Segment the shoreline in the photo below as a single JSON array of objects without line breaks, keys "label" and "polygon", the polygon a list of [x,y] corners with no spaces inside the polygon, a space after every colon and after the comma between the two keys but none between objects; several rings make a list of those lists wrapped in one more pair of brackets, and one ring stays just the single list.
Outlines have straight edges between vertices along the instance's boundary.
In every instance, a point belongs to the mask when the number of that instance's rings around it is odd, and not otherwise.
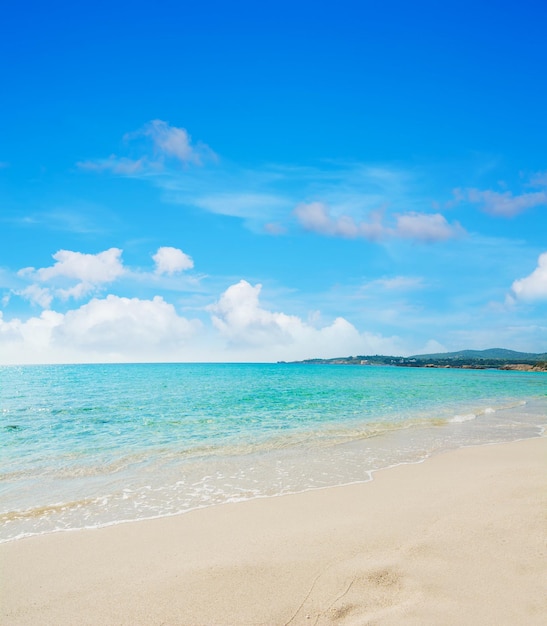
[{"label": "shoreline", "polygon": [[299,493],[206,507],[175,516],[117,524],[105,527],[39,535],[0,544],[2,568],[2,623],[11,624],[266,624],[396,624],[545,623],[547,606],[542,594],[547,582],[544,524],[547,438],[540,437],[507,443],[472,446],[441,453],[420,461],[375,471],[373,481],[342,486],[318,488]]},{"label": "shoreline", "polygon": [[[2,541],[64,529],[100,527],[127,520],[159,518],[217,504],[365,481],[371,471],[424,458],[439,451],[472,444],[537,436],[546,424],[547,404],[543,375],[394,368],[327,368],[227,365],[222,367],[178,365],[173,367],[145,365],[132,366],[65,368],[55,373],[48,368],[9,373],[1,400],[6,439],[0,519]],[[14,384],[21,392],[15,396],[7,393]]]},{"label": "shoreline", "polygon": [[[251,500],[302,494],[311,491],[369,483],[378,472],[401,466],[421,463],[442,454],[464,448],[524,440],[543,436],[545,427],[534,421],[528,424],[529,432],[515,439],[503,439],[508,435],[514,437],[516,433],[497,429],[489,431],[491,436],[495,433],[497,438],[481,441],[482,434],[471,435],[467,429],[480,427],[488,416],[516,411],[524,424],[522,409],[532,407],[531,415],[543,415],[547,408],[538,396],[478,411],[474,406],[460,407],[462,414],[454,414],[452,418],[435,418],[428,423],[412,422],[378,431],[375,424],[367,424],[371,434],[363,436],[362,430],[355,430],[358,436],[346,437],[330,447],[304,445],[270,450],[261,458],[262,450],[253,451],[245,455],[218,455],[209,469],[201,467],[202,460],[197,456],[198,471],[207,474],[221,467],[233,475],[244,467],[250,474],[246,484],[240,482],[231,486],[234,491],[228,496],[220,492],[214,493],[210,502],[197,500],[192,506],[175,508],[170,511],[132,515],[133,511],[130,507],[128,517],[118,516],[102,494],[82,494],[77,498],[40,505],[32,509],[1,513],[0,518],[12,516],[16,524],[21,520],[33,520],[35,510],[39,516],[49,513],[64,515],[66,511],[77,511],[81,505],[85,514],[87,506],[96,518],[87,522],[76,520],[77,525],[55,526],[55,521],[43,530],[13,533],[13,527],[4,526],[0,535],[0,544],[51,534],[100,529],[140,521],[148,521],[173,517],[230,503],[243,503]],[[285,472],[283,489],[263,482],[265,476],[274,474],[282,466]],[[300,480],[288,486],[287,475],[292,473],[293,477],[300,474]],[[124,501],[129,490],[126,482],[122,496]],[[246,459],[246,466],[240,466],[238,458]],[[104,517],[95,513],[104,508]],[[261,468],[259,477],[255,470],[255,466]],[[189,466],[179,468],[187,472]],[[206,475],[210,485],[212,476]],[[190,482],[186,473],[186,483]],[[200,477],[194,474],[194,480]]]}]

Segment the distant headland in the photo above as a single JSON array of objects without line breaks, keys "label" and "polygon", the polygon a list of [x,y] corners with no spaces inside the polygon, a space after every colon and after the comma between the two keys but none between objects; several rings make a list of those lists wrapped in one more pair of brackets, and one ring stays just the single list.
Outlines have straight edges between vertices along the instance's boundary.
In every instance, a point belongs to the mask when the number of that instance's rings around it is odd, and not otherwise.
[{"label": "distant headland", "polygon": [[406,357],[378,355],[367,355],[332,358],[328,359],[316,358],[290,362],[291,363],[309,364],[352,365],[367,366],[388,365],[404,367],[449,368],[472,369],[495,369],[525,371],[547,371],[547,353],[528,353],[499,348],[481,350],[465,350],[454,352],[415,355]]}]

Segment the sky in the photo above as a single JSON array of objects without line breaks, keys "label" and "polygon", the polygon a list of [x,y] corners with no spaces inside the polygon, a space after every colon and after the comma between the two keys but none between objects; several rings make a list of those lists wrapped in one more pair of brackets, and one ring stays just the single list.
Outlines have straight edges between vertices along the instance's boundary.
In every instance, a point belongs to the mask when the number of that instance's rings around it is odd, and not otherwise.
[{"label": "sky", "polygon": [[22,2],[6,4],[0,23],[0,321],[0,364],[106,362],[262,362],[379,354],[400,355],[496,347],[535,352],[547,352],[547,6],[544,1],[338,1],[216,2],[150,1]]}]

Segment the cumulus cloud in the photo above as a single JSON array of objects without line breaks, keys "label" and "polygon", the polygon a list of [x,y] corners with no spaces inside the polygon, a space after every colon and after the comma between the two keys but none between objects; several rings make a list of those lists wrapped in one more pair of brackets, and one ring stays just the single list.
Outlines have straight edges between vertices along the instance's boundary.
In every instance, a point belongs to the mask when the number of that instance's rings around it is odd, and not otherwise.
[{"label": "cumulus cloud", "polygon": [[[56,294],[64,298],[79,298],[91,292],[101,285],[112,282],[123,275],[125,271],[121,261],[122,250],[118,248],[112,248],[97,254],[88,254],[65,250],[60,250],[52,256],[57,263],[49,267],[37,269],[31,267],[21,270],[18,275],[42,282],[51,282],[55,283],[61,280],[77,280],[77,284],[67,288],[60,287],[56,290]],[[33,288],[35,293],[37,288]]]},{"label": "cumulus cloud", "polygon": [[97,254],[89,254],[65,250],[60,250],[52,256],[57,261],[53,266],[39,269],[32,273],[40,280],[47,281],[59,277],[65,277],[96,284],[111,282],[123,274],[124,269],[120,259],[123,250],[117,248],[111,248]]},{"label": "cumulus cloud", "polygon": [[[174,306],[159,295],[149,299],[131,298],[110,294],[103,298],[96,297],[78,307],[63,313],[48,309],[26,320],[17,319],[5,320],[0,311],[0,362],[7,363],[174,361],[262,361],[295,360],[317,357],[331,357],[354,354],[405,354],[403,342],[397,337],[387,337],[369,332],[360,332],[346,319],[339,317],[326,324],[322,322],[319,313],[306,319],[280,311],[271,310],[260,302],[261,284],[253,285],[243,280],[226,289],[215,302],[204,309],[210,314],[211,324],[205,324],[197,319],[188,319],[178,314]],[[47,298],[47,293],[35,292],[34,299]],[[41,305],[50,304],[45,299]],[[390,283],[387,288],[396,287]]]},{"label": "cumulus cloud", "polygon": [[221,296],[217,303],[207,308],[211,313],[214,326],[225,336],[232,340],[243,343],[259,344],[276,342],[289,343],[294,335],[302,326],[301,320],[295,316],[290,316],[283,313],[274,313],[261,308],[259,304],[259,296],[262,286],[258,284],[253,286],[246,281],[242,280],[240,282],[229,287]]},{"label": "cumulus cloud", "polygon": [[547,300],[547,252],[543,252],[538,259],[538,264],[534,271],[528,276],[514,281],[511,288],[512,292],[517,299],[526,301]]},{"label": "cumulus cloud", "polygon": [[243,353],[252,358],[257,354],[268,355],[268,360],[293,360],[309,358],[316,356],[336,356],[360,353],[391,353],[398,351],[398,338],[387,338],[370,333],[360,333],[352,324],[342,317],[338,317],[329,325],[317,328],[297,316],[268,310],[261,306],[259,298],[262,287],[259,283],[254,286],[246,281],[242,280],[227,289],[215,304],[208,307],[214,326],[227,341],[232,353]]},{"label": "cumulus cloud", "polygon": [[153,360],[185,360],[185,346],[203,329],[200,320],[189,320],[178,315],[174,307],[159,296],[146,300],[110,295],[103,299],[93,299],[85,305],[64,314],[53,311],[43,311],[41,315],[24,321],[17,319],[5,321],[0,311],[0,348],[3,362],[25,363],[42,362],[79,362]]},{"label": "cumulus cloud", "polygon": [[108,295],[105,299],[93,299],[78,309],[72,310],[65,315],[62,326],[56,327],[55,340],[60,342],[69,341],[77,345],[96,349],[129,353],[133,353],[147,347],[180,343],[192,335],[202,325],[197,321],[190,321],[185,318],[178,316],[173,305],[166,302],[161,296],[156,296],[151,300],[145,300]]},{"label": "cumulus cloud", "polygon": [[[122,250],[118,248],[111,248],[96,254],[90,254],[66,250],[60,250],[52,256],[56,263],[50,266],[41,268],[28,267],[18,271],[18,278],[32,283],[23,288],[13,287],[10,292],[44,308],[50,308],[52,302],[56,297],[65,301],[71,299],[78,300],[103,290],[108,285],[123,277],[126,283],[131,280],[157,285],[157,281],[150,272],[131,271],[122,264]],[[156,276],[171,276],[194,267],[193,259],[181,250],[174,247],[165,246],[159,248],[152,256],[155,265],[154,272]]]},{"label": "cumulus cloud", "polygon": [[0,310],[0,351],[2,363],[38,363],[63,362],[62,349],[60,354],[50,350],[50,346],[53,329],[58,325],[62,323],[63,315],[49,310],[44,310],[39,317],[32,317],[25,321],[16,318],[8,321],[4,320],[2,312]]},{"label": "cumulus cloud", "polygon": [[348,215],[332,216],[327,206],[319,201],[307,204],[299,204],[293,212],[301,225],[307,230],[325,235],[352,238],[362,237],[370,241],[377,241],[392,237],[405,238],[427,243],[442,241],[462,235],[465,231],[457,222],[450,224],[440,213],[432,214],[413,212],[396,215],[395,220],[395,225],[391,227],[383,224],[383,212],[379,211],[370,212],[368,221],[357,222],[354,218]]},{"label": "cumulus cloud", "polygon": [[166,274],[171,275],[194,267],[194,263],[191,257],[179,249],[165,246],[167,247],[160,247],[152,258],[155,262],[156,266],[155,272],[159,275]]}]

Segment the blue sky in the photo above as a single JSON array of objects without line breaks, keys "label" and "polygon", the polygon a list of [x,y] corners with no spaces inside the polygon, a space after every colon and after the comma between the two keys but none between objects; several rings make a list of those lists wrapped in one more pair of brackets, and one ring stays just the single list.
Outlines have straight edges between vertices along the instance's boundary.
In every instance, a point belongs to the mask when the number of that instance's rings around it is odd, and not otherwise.
[{"label": "blue sky", "polygon": [[412,354],[421,352],[494,347],[547,352],[547,41],[544,35],[547,9],[544,2],[287,2],[265,5],[254,2],[159,2],[20,2],[4,8],[0,32],[0,85],[0,363],[139,361],[270,361],[366,354]]}]

